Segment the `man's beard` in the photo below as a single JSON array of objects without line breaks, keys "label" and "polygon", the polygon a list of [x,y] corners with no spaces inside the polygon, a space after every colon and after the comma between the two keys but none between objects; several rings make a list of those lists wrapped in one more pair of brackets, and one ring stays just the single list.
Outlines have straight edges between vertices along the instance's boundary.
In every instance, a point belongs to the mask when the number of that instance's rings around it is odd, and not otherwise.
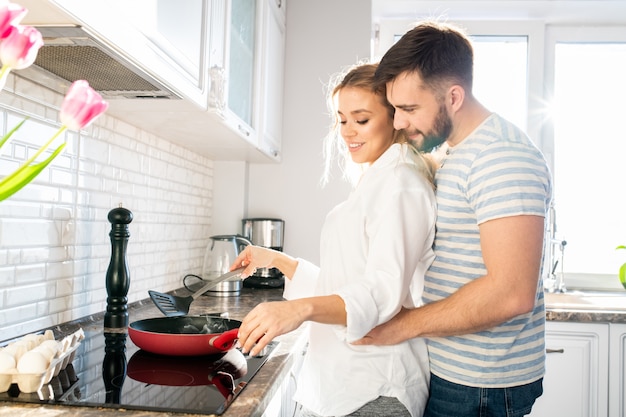
[{"label": "man's beard", "polygon": [[452,122],[447,113],[445,106],[441,105],[435,120],[433,128],[427,133],[419,132],[422,133],[422,139],[421,143],[414,143],[421,152],[429,153],[445,142],[452,132]]}]

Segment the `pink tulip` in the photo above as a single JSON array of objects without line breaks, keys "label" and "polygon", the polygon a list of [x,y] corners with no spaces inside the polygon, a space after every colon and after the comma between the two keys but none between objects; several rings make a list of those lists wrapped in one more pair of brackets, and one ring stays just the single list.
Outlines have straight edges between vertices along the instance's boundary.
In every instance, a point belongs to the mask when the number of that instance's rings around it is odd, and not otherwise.
[{"label": "pink tulip", "polygon": [[107,110],[108,104],[94,89],[90,87],[87,81],[83,80],[76,80],[70,87],[65,97],[61,107],[60,118],[62,124],[72,130],[79,130],[89,125],[94,119]]},{"label": "pink tulip", "polygon": [[8,2],[2,2],[0,5],[0,39],[6,38],[9,34],[12,26],[18,25],[26,14],[27,13],[27,9],[17,4]]},{"label": "pink tulip", "polygon": [[44,44],[41,33],[36,29],[30,26],[19,26],[12,26],[8,29],[9,33],[0,44],[0,58],[3,68],[18,69],[23,69],[31,65],[36,59],[39,48]]}]

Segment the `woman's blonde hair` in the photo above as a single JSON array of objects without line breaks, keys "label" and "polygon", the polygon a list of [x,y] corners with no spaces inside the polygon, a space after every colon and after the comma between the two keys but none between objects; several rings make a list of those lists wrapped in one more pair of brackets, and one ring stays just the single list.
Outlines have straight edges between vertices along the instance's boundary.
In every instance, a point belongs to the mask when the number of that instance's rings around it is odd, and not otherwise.
[{"label": "woman's blonde hair", "polygon": [[[378,64],[362,63],[350,67],[344,71],[333,76],[330,83],[327,98],[327,106],[333,120],[329,133],[324,139],[323,154],[325,163],[321,183],[323,187],[330,181],[330,173],[335,157],[340,161],[340,167],[344,178],[352,182],[354,169],[359,165],[353,162],[350,157],[344,141],[340,133],[340,119],[337,114],[336,107],[337,94],[346,87],[362,88],[375,94],[387,110],[390,118],[394,118],[395,108],[387,101],[385,84],[374,85],[374,75]],[[419,169],[432,185],[434,182],[435,165],[430,157],[417,150],[409,141],[404,131],[400,130],[394,130],[393,143],[402,143],[410,146],[416,156],[415,161]]]}]

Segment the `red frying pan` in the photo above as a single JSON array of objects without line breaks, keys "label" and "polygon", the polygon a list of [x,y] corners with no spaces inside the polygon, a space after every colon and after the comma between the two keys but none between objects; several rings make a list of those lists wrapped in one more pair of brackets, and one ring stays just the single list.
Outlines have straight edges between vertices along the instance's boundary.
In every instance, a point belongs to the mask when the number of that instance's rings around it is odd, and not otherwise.
[{"label": "red frying pan", "polygon": [[130,338],[139,348],[152,353],[171,356],[194,356],[209,355],[226,352],[236,344],[240,321],[211,316],[178,316],[176,317],[160,317],[136,321],[130,324],[128,330]]}]

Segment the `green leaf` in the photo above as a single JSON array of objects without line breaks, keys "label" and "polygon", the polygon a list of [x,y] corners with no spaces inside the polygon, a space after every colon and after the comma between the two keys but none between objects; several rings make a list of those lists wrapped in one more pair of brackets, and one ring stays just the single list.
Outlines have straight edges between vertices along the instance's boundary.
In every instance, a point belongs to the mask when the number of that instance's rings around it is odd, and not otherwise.
[{"label": "green leaf", "polygon": [[32,165],[23,165],[13,174],[0,181],[0,201],[4,200],[17,192],[33,180],[42,170],[46,168],[53,159],[60,154],[67,143],[63,143],[47,158],[43,161]]},{"label": "green leaf", "polygon": [[626,249],[626,246],[624,245],[620,245],[616,247],[616,251],[618,249]]},{"label": "green leaf", "polygon": [[23,120],[10,131],[0,139],[0,148],[5,144],[12,135],[14,133],[24,124],[27,119],[26,117],[24,120]]}]

